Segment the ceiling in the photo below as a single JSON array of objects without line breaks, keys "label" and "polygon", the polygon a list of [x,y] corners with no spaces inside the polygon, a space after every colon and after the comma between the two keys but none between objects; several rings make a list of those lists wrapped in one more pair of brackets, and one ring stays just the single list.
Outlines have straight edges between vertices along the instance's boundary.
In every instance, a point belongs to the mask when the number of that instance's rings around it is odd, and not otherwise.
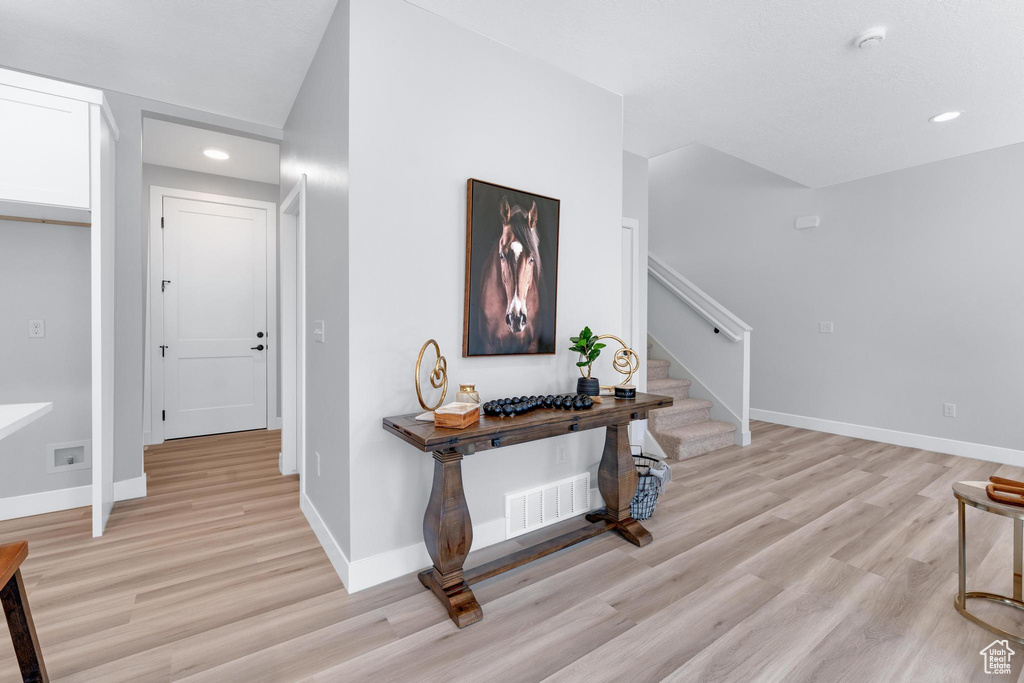
[{"label": "ceiling", "polygon": [[281,128],[314,55],[337,0],[44,0],[0,0],[0,65]]},{"label": "ceiling", "polygon": [[[624,96],[625,148],[648,158],[696,142],[702,143],[810,187],[819,187],[1024,141],[1024,2],[1011,0],[860,0],[856,2],[822,2],[818,0],[765,0],[757,2],[709,2],[705,0],[407,0],[456,23]],[[889,34],[883,44],[869,51],[853,47],[853,38],[873,26],[886,26]],[[928,123],[929,116],[950,110],[964,110],[962,117],[946,124]]]},{"label": "ceiling", "polygon": [[[279,148],[278,144],[151,118],[144,118],[143,126],[142,161],[147,164],[153,164],[279,185]],[[226,160],[217,160],[209,158],[202,153],[205,148],[214,148],[228,152],[231,157]]]}]

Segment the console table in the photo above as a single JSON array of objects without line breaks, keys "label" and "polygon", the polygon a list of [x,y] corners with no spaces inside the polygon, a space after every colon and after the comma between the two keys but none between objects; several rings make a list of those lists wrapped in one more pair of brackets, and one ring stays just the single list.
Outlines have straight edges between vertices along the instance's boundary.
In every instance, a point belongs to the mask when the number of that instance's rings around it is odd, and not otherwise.
[{"label": "console table", "polygon": [[[415,413],[383,419],[383,429],[424,452],[432,452],[434,461],[432,489],[423,521],[424,540],[433,566],[419,574],[419,580],[438,597],[457,626],[462,628],[482,619],[482,610],[471,589],[471,585],[609,531],[615,531],[639,547],[652,542],[652,536],[629,512],[637,484],[637,475],[629,444],[627,427],[630,421],[644,419],[650,410],[671,405],[672,397],[638,393],[636,399],[616,399],[607,395],[590,409],[577,411],[543,409],[509,418],[481,416],[479,423],[462,430],[439,428],[430,422],[415,421]],[[463,565],[472,545],[472,526],[463,487],[461,465],[463,457],[478,452],[601,427],[606,428],[606,438],[598,475],[598,487],[607,507],[586,516],[591,526],[578,529],[464,572]]]}]

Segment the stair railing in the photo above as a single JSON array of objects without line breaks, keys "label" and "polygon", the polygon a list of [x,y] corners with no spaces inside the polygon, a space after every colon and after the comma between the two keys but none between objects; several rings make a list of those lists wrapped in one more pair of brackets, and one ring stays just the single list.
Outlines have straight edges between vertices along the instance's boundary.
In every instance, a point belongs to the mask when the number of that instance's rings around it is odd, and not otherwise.
[{"label": "stair railing", "polygon": [[[739,429],[738,442],[745,446],[750,441],[749,424],[750,345],[751,327],[684,276],[653,255],[649,255],[649,275],[710,325],[714,333],[739,346],[733,350],[696,347],[698,341],[693,338],[699,328],[699,320],[682,316],[691,322],[675,321],[685,326],[686,335],[678,348],[664,347],[683,367],[693,380],[700,384],[734,417]],[[669,311],[653,311],[656,297],[650,297],[649,333],[660,344],[672,344],[673,338],[679,337],[685,330],[675,326],[660,333],[658,319]]]},{"label": "stair railing", "polygon": [[649,255],[649,273],[653,277],[705,319],[713,326],[715,333],[722,332],[726,338],[733,342],[741,342],[745,333],[749,333],[753,329],[689,280],[653,255]]}]

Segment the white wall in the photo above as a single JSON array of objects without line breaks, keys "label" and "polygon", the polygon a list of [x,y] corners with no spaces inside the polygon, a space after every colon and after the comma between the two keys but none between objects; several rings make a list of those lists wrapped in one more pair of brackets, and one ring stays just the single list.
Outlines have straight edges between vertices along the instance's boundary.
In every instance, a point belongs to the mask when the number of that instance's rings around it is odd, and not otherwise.
[{"label": "white wall", "polygon": [[[307,176],[306,220],[307,320],[310,327],[316,319],[325,321],[325,344],[312,342],[312,330],[307,330],[307,416],[305,477],[304,486],[310,501],[345,555],[350,557],[349,430],[349,199],[349,9],[347,0],[341,0],[335,10],[286,122],[281,149],[281,201],[293,188],[303,173]],[[363,295],[374,299],[372,288],[363,283],[359,289]],[[320,453],[320,473],[317,477],[315,453]],[[372,383],[365,388],[370,395],[377,387]],[[373,334],[364,327],[361,334]]]},{"label": "white wall", "polygon": [[[90,228],[0,220],[0,350],[0,403],[53,402],[52,412],[0,442],[0,498],[91,484],[89,469],[47,474],[47,444],[90,439],[91,433],[91,405]],[[28,319],[45,319],[45,338],[28,338]],[[88,221],[87,214],[72,219]]]},{"label": "white wall", "polygon": [[[1013,449],[1024,449],[1021,342],[1024,337],[1024,271],[1019,266],[1024,247],[1024,144],[1007,147],[812,191],[713,149],[694,145],[651,159],[650,250],[750,324],[757,333],[751,356],[751,408],[793,414]],[[795,231],[794,218],[819,213],[821,228]],[[958,418],[942,417],[943,402],[958,403]],[[818,334],[818,321],[834,321],[835,334]]]},{"label": "white wall", "polygon": [[[413,564],[423,559],[422,519],[430,488],[433,459],[381,430],[382,417],[418,410],[412,375],[417,352],[426,338],[435,337],[448,361],[450,401],[460,382],[474,382],[484,399],[525,392],[544,393],[574,389],[577,375],[567,338],[587,324],[599,332],[620,326],[620,238],[622,207],[622,137],[621,98],[399,0],[355,0],[351,9],[351,124],[350,351],[351,560],[356,561],[403,548],[411,549]],[[470,176],[561,199],[557,321],[558,350],[555,356],[461,358],[466,230],[466,181]],[[463,468],[467,499],[475,526],[504,519],[503,494],[590,469],[595,475],[604,433],[591,433],[494,450],[467,457]],[[569,444],[568,463],[556,466],[553,458],[559,441]]]},{"label": "white wall", "polygon": [[[142,201],[143,229],[149,230],[150,202],[150,187],[154,186],[210,193],[233,197],[263,201],[277,204],[280,200],[280,189],[278,185],[151,164],[143,164]],[[151,393],[152,343],[145,350],[145,378],[143,428],[145,434],[151,433]],[[271,346],[272,353],[275,349],[278,359],[277,395],[278,415],[280,415],[280,362],[281,344],[276,341]],[[149,339],[151,324],[147,307],[146,338]],[[279,324],[271,339],[281,340]],[[269,244],[276,245],[278,241],[275,235]],[[277,321],[280,321],[280,306],[278,301]],[[270,424],[268,428],[276,428],[276,424]]]}]

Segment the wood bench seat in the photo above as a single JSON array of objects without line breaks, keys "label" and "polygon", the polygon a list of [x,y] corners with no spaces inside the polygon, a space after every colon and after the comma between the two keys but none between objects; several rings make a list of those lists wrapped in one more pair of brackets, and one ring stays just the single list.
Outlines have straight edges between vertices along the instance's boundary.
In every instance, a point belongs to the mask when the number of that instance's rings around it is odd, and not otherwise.
[{"label": "wood bench seat", "polygon": [[26,591],[20,569],[21,565],[28,555],[28,544],[25,540],[0,546],[0,600],[6,617],[23,681],[28,682],[46,682],[48,679],[38,638],[31,615]]}]

